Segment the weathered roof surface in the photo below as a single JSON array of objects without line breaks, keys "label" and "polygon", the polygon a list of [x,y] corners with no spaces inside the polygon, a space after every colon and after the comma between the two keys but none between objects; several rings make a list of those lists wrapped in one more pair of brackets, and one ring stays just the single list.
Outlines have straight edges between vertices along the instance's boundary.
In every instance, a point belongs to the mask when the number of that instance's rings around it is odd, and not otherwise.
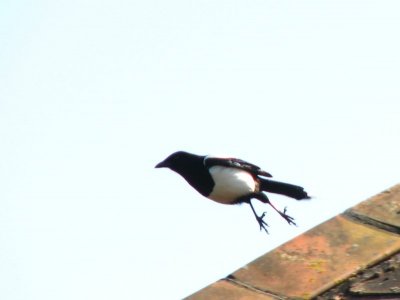
[{"label": "weathered roof surface", "polygon": [[212,299],[258,299],[332,299],[336,300],[347,299],[400,299],[400,231],[400,184],[389,189],[361,203],[339,215],[317,226],[301,235],[247,264],[227,277],[216,282],[188,297],[189,300]]}]

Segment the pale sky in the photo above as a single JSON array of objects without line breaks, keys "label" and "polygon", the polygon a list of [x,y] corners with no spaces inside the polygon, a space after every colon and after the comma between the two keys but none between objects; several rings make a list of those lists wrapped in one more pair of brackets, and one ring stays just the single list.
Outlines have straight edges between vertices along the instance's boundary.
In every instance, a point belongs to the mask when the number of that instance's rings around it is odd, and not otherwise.
[{"label": "pale sky", "polygon": [[[396,1],[187,1],[16,1],[2,0],[0,9],[0,300],[169,299],[182,298],[227,275],[254,259],[333,216],[400,181],[400,3]],[[270,194],[272,202],[295,218],[298,227],[290,226],[266,205],[256,204],[258,212],[267,211],[270,235],[260,232],[249,205],[225,206],[202,197],[177,175],[167,170],[154,169],[155,164],[177,149],[202,154],[229,154],[257,164],[280,180],[304,186],[314,197],[311,201],[301,202]]]}]

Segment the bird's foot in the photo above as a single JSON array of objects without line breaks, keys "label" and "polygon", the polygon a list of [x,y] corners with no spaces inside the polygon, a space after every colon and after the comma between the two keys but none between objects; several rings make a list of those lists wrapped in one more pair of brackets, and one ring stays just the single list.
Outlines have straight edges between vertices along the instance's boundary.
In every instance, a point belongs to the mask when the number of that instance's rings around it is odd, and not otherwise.
[{"label": "bird's foot", "polygon": [[294,222],[294,218],[286,214],[287,208],[285,207],[283,212],[279,211],[278,211],[281,216],[291,225],[293,225],[297,226],[298,225]]},{"label": "bird's foot", "polygon": [[266,212],[263,212],[261,216],[256,216],[256,219],[259,224],[260,228],[260,232],[261,231],[264,229],[267,234],[269,233],[266,227],[270,226],[263,220],[264,216],[265,218]]}]

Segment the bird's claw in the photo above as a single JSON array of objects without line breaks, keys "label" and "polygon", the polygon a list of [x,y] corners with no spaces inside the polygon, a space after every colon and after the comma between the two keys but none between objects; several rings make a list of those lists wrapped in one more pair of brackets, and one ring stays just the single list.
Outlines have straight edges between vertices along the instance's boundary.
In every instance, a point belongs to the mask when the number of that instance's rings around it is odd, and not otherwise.
[{"label": "bird's claw", "polygon": [[269,226],[263,219],[265,217],[266,213],[267,212],[263,212],[261,216],[257,216],[256,218],[258,223],[259,223],[260,229],[261,232],[264,229],[267,234],[269,233],[266,227],[270,227]]},{"label": "bird's claw", "polygon": [[279,212],[282,217],[290,224],[288,225],[292,225],[296,226],[298,225],[294,222],[294,218],[286,214],[287,208],[288,207],[285,207],[283,212]]}]

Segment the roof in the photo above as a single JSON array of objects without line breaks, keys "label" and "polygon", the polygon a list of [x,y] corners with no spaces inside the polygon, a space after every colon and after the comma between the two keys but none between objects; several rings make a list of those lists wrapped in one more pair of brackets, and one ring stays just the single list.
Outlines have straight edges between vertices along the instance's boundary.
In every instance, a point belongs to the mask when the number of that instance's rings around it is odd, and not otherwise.
[{"label": "roof", "polygon": [[355,206],[317,226],[258,258],[222,279],[185,298],[191,300],[214,299],[248,300],[287,299],[332,299],[336,300],[353,299],[400,299],[400,184],[399,184]]}]

